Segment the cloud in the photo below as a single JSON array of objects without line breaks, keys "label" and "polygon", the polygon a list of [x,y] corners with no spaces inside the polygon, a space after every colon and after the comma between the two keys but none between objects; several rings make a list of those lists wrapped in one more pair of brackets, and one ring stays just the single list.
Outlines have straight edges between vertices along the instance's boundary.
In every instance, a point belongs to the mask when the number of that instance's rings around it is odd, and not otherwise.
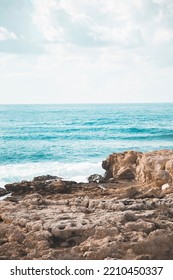
[{"label": "cloud", "polygon": [[158,28],[160,29],[156,30],[154,37],[154,42],[157,43],[163,43],[170,42],[170,40],[171,40],[173,36],[173,32],[171,30],[164,28]]},{"label": "cloud", "polygon": [[[37,103],[42,102],[85,102],[94,101],[107,102],[130,101],[137,101],[154,100],[158,91],[160,95],[159,101],[165,100],[162,91],[166,87],[170,101],[172,82],[173,50],[173,0],[167,0],[79,0],[15,0],[11,1],[0,0],[0,48],[0,60],[3,67],[0,71],[1,85],[9,99],[18,102],[25,99],[27,103],[31,99]],[[11,96],[14,88],[17,96]],[[26,100],[23,91],[27,97]]]},{"label": "cloud", "polygon": [[[0,51],[14,51],[14,53],[32,53],[41,54],[48,50],[49,55],[53,48],[52,44],[56,45],[58,50],[61,45],[67,52],[67,56],[72,56],[75,51],[81,47],[91,49],[91,51],[85,50],[85,54],[81,49],[78,57],[84,56],[89,58],[93,57],[92,53],[94,48],[98,50],[101,59],[103,50],[105,47],[109,52],[111,47],[112,54],[115,58],[117,52],[127,49],[134,58],[134,49],[138,57],[141,55],[142,57],[146,56],[147,61],[154,62],[155,56],[153,57],[154,50],[164,44],[166,50],[172,42],[173,10],[173,4],[172,0],[106,0],[95,0],[91,1],[87,0],[22,0],[24,1],[14,0],[10,5],[8,1],[0,0],[0,26],[12,33],[8,35],[1,31],[1,40],[10,36],[16,36],[16,42],[9,41],[9,45],[4,43],[0,47]],[[55,50],[52,54],[55,55]]]},{"label": "cloud", "polygon": [[80,46],[88,48],[101,48],[113,46],[115,50],[123,48],[130,49],[132,48],[144,50],[148,48],[152,49],[156,48],[156,44],[167,43],[172,39],[172,31],[171,31],[173,23],[171,10],[173,10],[173,3],[169,0],[127,0],[123,1],[119,0],[95,0],[91,1],[85,0],[77,0],[72,2],[71,0],[48,0],[32,0],[33,6],[33,13],[32,18],[34,23],[47,42],[51,43],[67,45],[72,44],[78,47]]},{"label": "cloud", "polygon": [[0,46],[0,52],[6,52],[18,54],[28,54],[43,53],[44,49],[42,42],[44,38],[38,30],[32,21],[32,12],[33,8],[31,0],[14,0],[12,1],[0,0],[0,26],[2,27],[0,31],[0,39],[1,37]]},{"label": "cloud", "polygon": [[14,33],[9,31],[5,28],[4,27],[0,27],[0,41],[4,41],[8,40],[12,39],[10,40],[15,40],[17,38],[15,34]]},{"label": "cloud", "polygon": [[56,24],[53,14],[57,9],[58,5],[58,2],[55,0],[48,0],[50,1],[45,0],[39,1],[41,0],[33,0],[32,2],[32,4],[33,2],[34,12],[32,16],[33,23],[37,26],[39,30],[43,35],[45,39],[51,42],[52,41],[57,41],[61,40],[63,33],[63,28],[62,28]]}]

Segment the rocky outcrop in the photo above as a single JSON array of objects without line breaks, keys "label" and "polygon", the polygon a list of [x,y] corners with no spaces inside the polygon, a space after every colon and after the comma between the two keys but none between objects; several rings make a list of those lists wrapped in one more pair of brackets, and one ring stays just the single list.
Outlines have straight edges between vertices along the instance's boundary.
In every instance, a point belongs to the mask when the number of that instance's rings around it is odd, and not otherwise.
[{"label": "rocky outcrop", "polygon": [[118,179],[134,180],[145,183],[151,183],[157,187],[161,187],[163,185],[167,183],[172,185],[173,179],[173,151],[167,150],[160,150],[162,151],[157,151],[145,153],[129,151],[122,153],[115,153],[110,155],[102,164],[103,168],[106,170],[105,177],[105,182],[113,178]]},{"label": "rocky outcrop", "polygon": [[106,171],[104,178],[98,175],[91,175],[88,183],[78,183],[71,181],[65,181],[58,177],[49,175],[36,177],[30,182],[26,181],[6,185],[6,189],[11,196],[0,202],[0,259],[45,259],[49,260],[58,259],[96,259],[139,259],[173,259],[173,189],[172,184],[173,168],[173,151],[158,151],[150,153],[141,153],[130,151],[124,153],[112,154],[102,163]]},{"label": "rocky outcrop", "polygon": [[136,171],[136,166],[138,157],[142,154],[137,152],[131,151],[127,151],[129,152],[119,153],[114,153],[110,155],[109,156],[106,160],[102,162],[102,166],[106,171],[105,175],[105,179],[106,181],[112,178],[119,178],[120,176],[120,179],[128,179],[130,180],[135,178],[136,174],[135,169]]},{"label": "rocky outcrop", "polygon": [[76,182],[70,181],[64,181],[62,180],[58,177],[56,176],[46,175],[44,176],[40,176],[36,177],[31,181],[24,181],[10,184],[6,184],[5,187],[4,192],[6,189],[6,192],[15,194],[19,194],[30,193],[35,192],[45,194],[49,194],[64,193],[68,192],[68,188],[76,184]]}]

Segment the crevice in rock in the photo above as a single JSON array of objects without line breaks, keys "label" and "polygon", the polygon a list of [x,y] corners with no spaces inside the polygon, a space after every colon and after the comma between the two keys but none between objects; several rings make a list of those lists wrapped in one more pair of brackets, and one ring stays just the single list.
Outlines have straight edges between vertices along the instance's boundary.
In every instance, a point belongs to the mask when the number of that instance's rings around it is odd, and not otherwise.
[{"label": "crevice in rock", "polygon": [[72,247],[77,246],[88,238],[89,237],[85,236],[79,234],[78,235],[76,231],[72,231],[71,234],[72,235],[67,238],[63,238],[58,236],[52,235],[49,240],[50,244],[50,247],[52,248],[67,247],[65,248],[69,247]]},{"label": "crevice in rock", "polygon": [[52,236],[50,239],[50,246],[51,248],[55,248],[59,247],[62,242],[66,242],[64,241],[66,240],[58,237]]},{"label": "crevice in rock", "polygon": [[52,236],[50,239],[50,246],[51,248],[66,247],[73,247],[77,245],[77,244],[76,240],[72,238],[66,239],[65,239],[58,237]]}]

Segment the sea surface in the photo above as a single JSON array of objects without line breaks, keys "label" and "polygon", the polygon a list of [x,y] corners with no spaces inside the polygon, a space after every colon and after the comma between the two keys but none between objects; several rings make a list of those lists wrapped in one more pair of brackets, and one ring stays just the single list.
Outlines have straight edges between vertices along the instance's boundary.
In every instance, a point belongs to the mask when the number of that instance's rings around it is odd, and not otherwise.
[{"label": "sea surface", "polygon": [[126,150],[149,151],[161,149],[173,149],[173,103],[167,104],[85,104],[47,105],[0,105],[0,187],[7,183],[18,181],[25,179],[31,179],[35,176],[44,174],[57,175],[66,179],[70,179],[78,181],[85,181],[88,176],[95,173],[103,174],[104,172],[101,167],[101,163],[109,154]]}]

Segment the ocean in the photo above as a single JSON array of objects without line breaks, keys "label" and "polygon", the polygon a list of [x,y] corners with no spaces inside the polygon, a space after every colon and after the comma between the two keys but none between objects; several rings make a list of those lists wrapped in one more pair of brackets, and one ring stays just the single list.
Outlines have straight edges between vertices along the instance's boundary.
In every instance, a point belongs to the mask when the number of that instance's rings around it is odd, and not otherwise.
[{"label": "ocean", "polygon": [[95,173],[103,174],[104,172],[101,166],[102,161],[111,153],[128,150],[147,151],[162,149],[173,149],[173,103],[167,104],[79,104],[45,105],[0,105],[0,187],[2,187],[7,183],[31,179],[35,176],[48,174],[61,176],[65,179],[75,180],[78,182],[85,181],[88,176]]}]

